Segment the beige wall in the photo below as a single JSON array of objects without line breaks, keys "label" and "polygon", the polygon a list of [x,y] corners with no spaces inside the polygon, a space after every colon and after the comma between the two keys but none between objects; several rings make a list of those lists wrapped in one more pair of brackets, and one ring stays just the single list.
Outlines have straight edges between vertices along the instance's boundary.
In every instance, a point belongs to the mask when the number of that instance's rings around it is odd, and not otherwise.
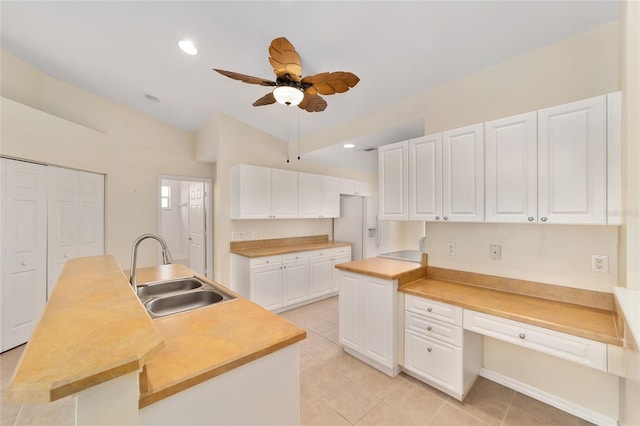
[{"label": "beige wall", "polygon": [[[12,107],[13,118],[2,115],[3,136],[0,154],[106,174],[106,252],[113,255],[122,268],[129,268],[131,245],[137,236],[146,232],[157,232],[157,179],[160,174],[213,178],[215,169],[211,164],[196,162],[194,158],[195,143],[193,134],[176,128],[110,101],[45,75],[27,65],[8,52],[2,51],[0,93]],[[150,242],[141,244],[139,266],[155,265],[157,261],[155,246]],[[43,129],[53,132],[42,139]],[[93,148],[87,149],[87,143],[93,144]],[[31,128],[24,129],[25,124]]]}]

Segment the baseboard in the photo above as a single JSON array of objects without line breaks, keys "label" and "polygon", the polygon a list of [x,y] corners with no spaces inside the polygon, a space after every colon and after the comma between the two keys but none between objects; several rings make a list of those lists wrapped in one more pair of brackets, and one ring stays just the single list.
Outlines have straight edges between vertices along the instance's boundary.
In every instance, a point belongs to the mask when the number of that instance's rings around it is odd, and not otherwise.
[{"label": "baseboard", "polygon": [[603,426],[618,426],[618,420],[592,411],[584,407],[558,397],[531,386],[490,370],[483,368],[478,375],[495,382],[559,409],[592,423]]}]

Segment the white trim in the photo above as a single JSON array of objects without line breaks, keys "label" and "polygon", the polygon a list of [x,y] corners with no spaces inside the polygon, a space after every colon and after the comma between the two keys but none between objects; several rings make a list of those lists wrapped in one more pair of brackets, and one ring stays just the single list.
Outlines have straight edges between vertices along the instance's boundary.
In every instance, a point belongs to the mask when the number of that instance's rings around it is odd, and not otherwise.
[{"label": "white trim", "polygon": [[586,408],[551,394],[488,369],[482,368],[479,375],[490,380],[559,409],[585,420],[598,425],[609,426],[618,426],[619,422],[615,419],[592,411]]},{"label": "white trim", "polygon": [[[213,180],[209,178],[169,175],[159,174],[157,181],[157,202],[156,206],[157,212],[157,230],[159,234],[162,230],[161,188],[163,179],[170,180],[192,182],[202,182],[206,184],[206,202],[205,206],[206,222],[206,253],[205,260],[206,276],[213,280]],[[158,251],[158,262],[162,263],[161,255]]]}]

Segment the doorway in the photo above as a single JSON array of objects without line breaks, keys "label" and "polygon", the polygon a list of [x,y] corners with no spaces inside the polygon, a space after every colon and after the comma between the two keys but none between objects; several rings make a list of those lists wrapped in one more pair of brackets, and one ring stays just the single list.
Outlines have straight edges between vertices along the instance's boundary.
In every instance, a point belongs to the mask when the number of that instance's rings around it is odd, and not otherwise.
[{"label": "doorway", "polygon": [[210,179],[161,175],[158,180],[158,231],[166,240],[175,262],[185,265],[196,272],[211,278],[213,270],[212,266],[213,256],[212,200],[211,193],[212,183]]}]

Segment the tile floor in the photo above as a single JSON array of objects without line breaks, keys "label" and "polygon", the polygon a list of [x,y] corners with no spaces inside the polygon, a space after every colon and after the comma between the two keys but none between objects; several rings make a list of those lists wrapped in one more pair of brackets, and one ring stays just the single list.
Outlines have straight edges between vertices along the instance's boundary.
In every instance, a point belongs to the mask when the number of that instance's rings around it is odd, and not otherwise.
[{"label": "tile floor", "polygon": [[[589,423],[483,378],[479,378],[463,404],[403,373],[393,379],[346,354],[338,343],[338,308],[337,297],[328,299],[280,314],[307,330],[307,339],[301,343],[300,358],[301,424],[326,426],[341,425],[447,425],[455,426],[476,425],[526,426],[531,425],[560,425],[583,426]],[[0,426],[23,425],[70,426],[74,424],[75,399],[68,398],[49,404],[5,404],[2,394],[25,346],[22,346],[0,355]]]}]

